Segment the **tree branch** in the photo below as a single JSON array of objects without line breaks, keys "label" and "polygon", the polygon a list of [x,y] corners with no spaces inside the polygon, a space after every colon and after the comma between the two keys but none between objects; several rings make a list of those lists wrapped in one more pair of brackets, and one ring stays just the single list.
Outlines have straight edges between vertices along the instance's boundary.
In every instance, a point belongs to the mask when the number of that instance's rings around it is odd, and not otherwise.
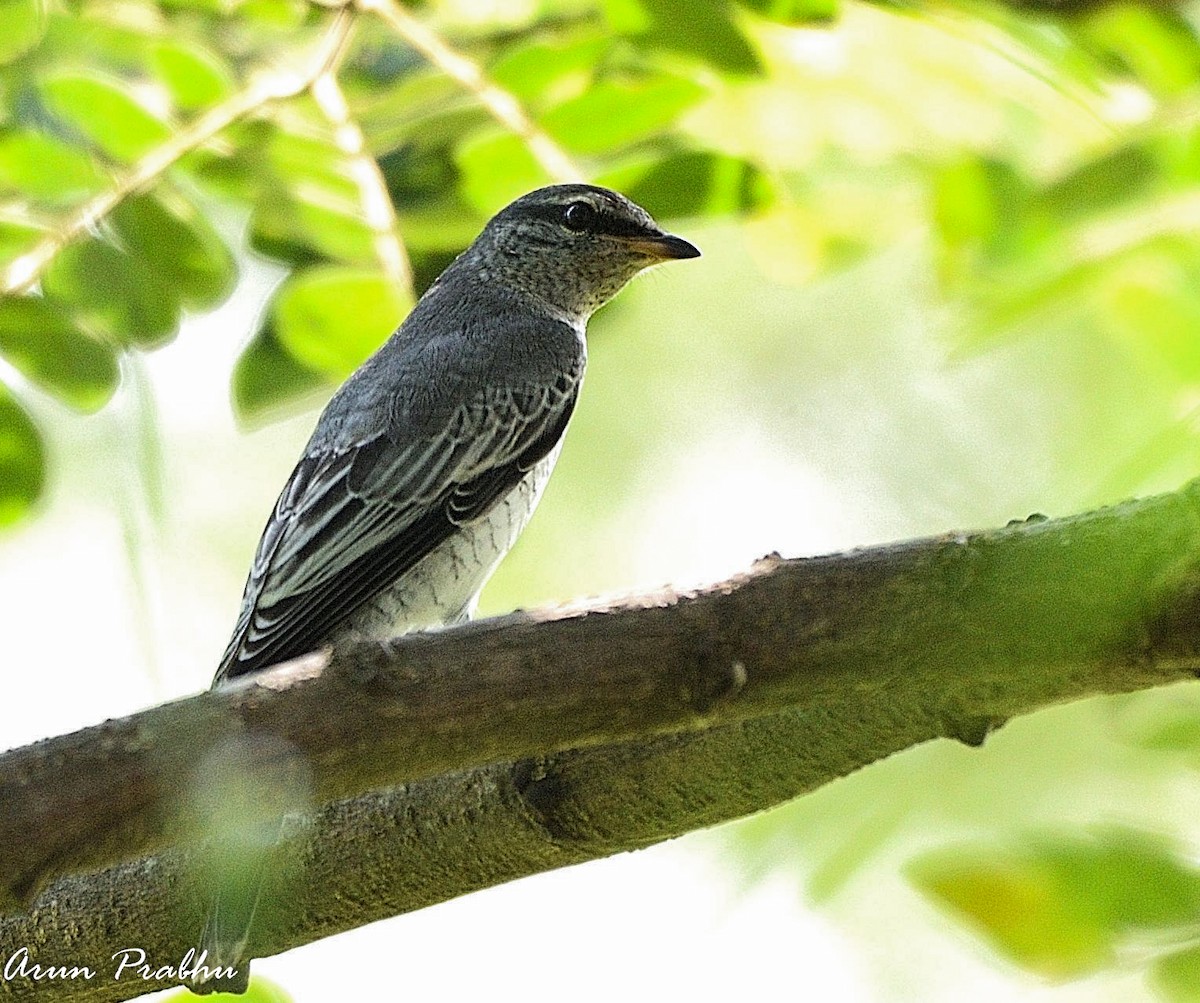
[{"label": "tree branch", "polygon": [[302,94],[323,75],[340,52],[352,24],[351,11],[343,9],[336,12],[328,29],[302,72],[275,70],[259,71],[246,88],[205,112],[139,160],[109,188],[99,193],[75,210],[30,250],[12,261],[0,274],[0,295],[12,295],[23,293],[34,287],[56,255],[66,246],[100,223],[128,197],[149,187],[186,155],[202,147],[225,129],[269,104]]},{"label": "tree branch", "polygon": [[411,261],[400,233],[398,219],[379,164],[366,150],[366,138],[358,121],[351,115],[349,105],[338,81],[336,65],[330,67],[313,82],[310,90],[316,104],[335,131],[335,142],[349,160],[351,173],[358,190],[364,218],[373,231],[375,255],[384,274],[396,286],[412,297],[414,293]]},{"label": "tree branch", "polygon": [[258,957],[515,877],[639,847],[778,803],[909,746],[943,735],[976,744],[1007,718],[1061,701],[1194,679],[1200,667],[1200,487],[1200,481],[1180,492],[1062,520],[1036,519],[987,533],[943,537],[806,560],[765,559],[744,575],[698,594],[652,596],[599,609],[508,617],[374,647],[309,657],[238,684],[0,756],[0,883],[11,896],[0,926],[0,959],[27,945],[38,963],[88,965],[105,974],[92,980],[0,979],[0,998],[118,1000],[170,984],[170,978],[112,980],[112,952],[136,944],[158,965],[177,964],[200,930],[207,895],[191,849],[214,815],[213,777],[234,771],[272,811],[295,810],[265,897],[287,907],[260,913],[249,950]]}]

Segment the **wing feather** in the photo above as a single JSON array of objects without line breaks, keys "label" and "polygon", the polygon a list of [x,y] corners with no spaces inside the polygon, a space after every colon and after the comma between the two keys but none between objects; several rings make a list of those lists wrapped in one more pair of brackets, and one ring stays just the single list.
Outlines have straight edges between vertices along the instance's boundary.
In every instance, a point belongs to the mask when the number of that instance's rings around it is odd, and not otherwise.
[{"label": "wing feather", "polygon": [[573,409],[583,365],[551,386],[486,391],[457,408],[441,430],[400,443],[382,433],[348,449],[315,452],[303,457],[284,488],[261,539],[246,587],[237,626],[217,674],[217,681],[251,672],[318,648],[355,609],[398,580],[458,528],[488,513],[560,440]]}]

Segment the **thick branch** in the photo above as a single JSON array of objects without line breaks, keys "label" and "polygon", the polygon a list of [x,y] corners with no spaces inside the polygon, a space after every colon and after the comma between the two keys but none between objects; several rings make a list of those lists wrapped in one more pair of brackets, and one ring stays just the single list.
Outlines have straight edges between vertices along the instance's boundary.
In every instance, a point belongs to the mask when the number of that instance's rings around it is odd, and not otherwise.
[{"label": "thick branch", "polygon": [[298,662],[223,692],[204,694],[0,756],[0,879],[15,898],[43,888],[29,910],[0,918],[0,955],[27,944],[42,964],[88,964],[107,974],[92,981],[0,981],[0,996],[121,1000],[169,982],[112,981],[110,954],[135,943],[160,964],[177,963],[201,926],[206,890],[187,866],[187,845],[207,822],[192,778],[209,778],[223,748],[253,749],[250,781],[303,777],[311,808],[294,824],[268,899],[286,900],[287,909],[263,913],[249,948],[257,957],[511,878],[644,845],[778,803],[908,746],[944,735],[976,744],[1003,719],[1063,700],[1138,689],[1195,677],[1200,658],[1200,484],[1174,494],[1064,520],[1028,522],[975,536],[949,536],[810,560],[765,560],[745,576],[694,596],[665,596],[547,619],[520,615],[398,641],[391,653],[364,649]]}]

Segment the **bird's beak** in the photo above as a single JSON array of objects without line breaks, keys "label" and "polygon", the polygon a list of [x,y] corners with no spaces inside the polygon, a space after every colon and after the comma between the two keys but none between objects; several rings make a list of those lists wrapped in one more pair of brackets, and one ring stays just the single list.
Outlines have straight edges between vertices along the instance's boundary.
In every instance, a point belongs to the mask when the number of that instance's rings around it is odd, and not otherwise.
[{"label": "bird's beak", "polygon": [[702,254],[697,247],[683,238],[668,234],[639,236],[627,239],[628,245],[635,250],[657,260],[689,259],[698,257]]}]

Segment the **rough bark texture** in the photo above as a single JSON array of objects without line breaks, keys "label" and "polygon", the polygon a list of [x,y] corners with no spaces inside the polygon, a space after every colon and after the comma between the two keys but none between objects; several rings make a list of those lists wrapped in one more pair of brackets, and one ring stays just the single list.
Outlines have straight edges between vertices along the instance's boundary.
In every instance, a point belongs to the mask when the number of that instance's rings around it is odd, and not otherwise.
[{"label": "rough bark texture", "polygon": [[[285,847],[265,897],[288,907],[261,911],[250,950],[258,957],[513,878],[645,845],[776,804],[914,744],[946,735],[975,745],[1006,718],[1057,702],[1193,679],[1200,667],[1200,486],[1182,492],[1063,520],[1031,520],[993,532],[931,539],[808,560],[765,559],[744,576],[693,596],[655,596],[591,611],[509,617],[399,641],[390,652],[364,648],[303,660],[222,692],[196,696],[0,756],[0,889],[0,964],[21,945],[42,965],[87,965],[99,971],[95,979],[0,978],[0,998],[120,1000],[170,984],[167,978],[112,980],[112,953],[140,946],[155,965],[176,964],[197,937],[207,897],[192,848],[219,812],[220,793],[249,786],[254,811],[292,810]],[[206,796],[203,783],[216,775],[235,778]]]}]

